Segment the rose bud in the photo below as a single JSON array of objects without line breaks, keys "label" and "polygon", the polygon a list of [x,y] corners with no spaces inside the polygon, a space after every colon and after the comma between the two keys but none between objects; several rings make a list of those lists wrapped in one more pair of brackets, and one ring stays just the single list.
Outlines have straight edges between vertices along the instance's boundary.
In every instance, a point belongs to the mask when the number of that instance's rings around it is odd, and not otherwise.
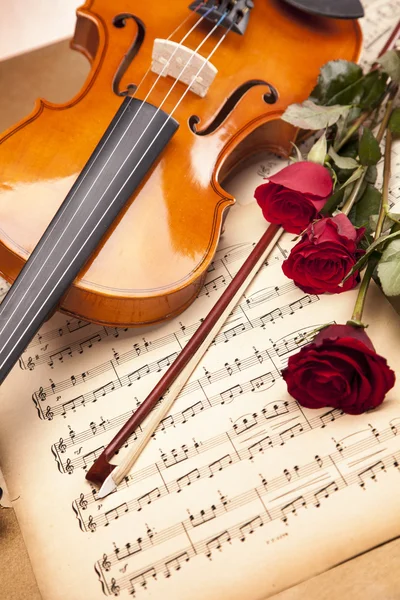
[{"label": "rose bud", "polygon": [[258,186],[255,191],[255,197],[262,210],[264,218],[269,222],[281,225],[288,232],[298,234],[302,232],[318,215],[332,191],[332,180],[327,168],[315,163],[306,161],[295,163],[283,169],[276,174],[268,178],[270,182]]},{"label": "rose bud", "polygon": [[364,233],[365,228],[355,229],[346,215],[340,214],[331,218],[324,218],[310,225],[298,243],[293,247],[288,258],[282,263],[282,270],[287,277],[293,280],[298,287],[307,293],[318,294],[327,292],[332,293],[340,293],[355,287],[359,281],[359,275],[357,271],[340,286],[342,281],[364,252],[356,247]]},{"label": "rose bud", "polygon": [[282,372],[289,393],[304,407],[311,408],[334,407],[350,414],[359,414],[379,406],[383,401],[387,392],[395,385],[395,374],[387,364],[386,359],[376,353],[370,339],[363,329],[347,325],[331,325],[321,331],[312,342],[290,357],[287,366]]}]

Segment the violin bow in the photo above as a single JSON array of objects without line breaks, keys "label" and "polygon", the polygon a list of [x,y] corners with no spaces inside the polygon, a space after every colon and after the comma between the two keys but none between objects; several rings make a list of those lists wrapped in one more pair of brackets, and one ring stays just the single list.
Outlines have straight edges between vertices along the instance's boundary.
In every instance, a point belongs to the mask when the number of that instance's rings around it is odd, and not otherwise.
[{"label": "violin bow", "polygon": [[[103,498],[117,489],[118,485],[128,474],[160,423],[168,414],[174,402],[208,348],[245,291],[275,246],[284,231],[282,227],[271,223],[240,269],[190,340],[154,388],[94,463],[86,475],[86,479],[101,486],[96,498]],[[109,462],[114,455],[148,416],[141,437],[117,467]]]},{"label": "violin bow", "polygon": [[[103,498],[117,489],[118,485],[128,474],[157,428],[159,424],[169,412],[178,395],[233,309],[275,246],[284,231],[281,226],[270,224],[258,243],[196,332],[148,396],[112,440],[86,474],[86,479],[101,486],[96,498]],[[147,417],[149,416],[140,439],[117,467],[109,461]],[[379,56],[395,46],[400,29],[399,21],[381,50]],[[371,68],[376,68],[376,62]],[[154,413],[150,414],[155,407]]]}]

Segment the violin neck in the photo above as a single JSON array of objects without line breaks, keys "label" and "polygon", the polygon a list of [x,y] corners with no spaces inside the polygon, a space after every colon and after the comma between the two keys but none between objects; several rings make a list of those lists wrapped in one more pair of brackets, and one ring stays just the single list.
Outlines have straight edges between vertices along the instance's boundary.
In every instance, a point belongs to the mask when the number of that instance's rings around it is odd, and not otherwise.
[{"label": "violin neck", "polygon": [[145,175],[178,128],[178,123],[166,113],[147,103],[127,96],[92,155],[39,242],[31,256],[0,305],[0,385],[46,318],[57,306],[60,300],[93,252],[116,217],[141,182]]}]

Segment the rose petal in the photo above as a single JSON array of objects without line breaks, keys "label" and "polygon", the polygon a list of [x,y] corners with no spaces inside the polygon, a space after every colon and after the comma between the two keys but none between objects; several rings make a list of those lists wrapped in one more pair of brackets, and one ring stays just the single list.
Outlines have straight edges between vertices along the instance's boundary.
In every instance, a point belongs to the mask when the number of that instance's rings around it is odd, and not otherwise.
[{"label": "rose petal", "polygon": [[349,219],[344,213],[340,213],[331,219],[337,227],[337,230],[340,235],[348,238],[354,241],[357,239],[357,231]]},{"label": "rose petal", "polygon": [[[283,370],[282,375],[287,384],[288,392],[302,405],[308,408],[327,406],[340,409],[349,414],[359,414],[380,405],[395,382],[395,376],[384,358],[376,353],[367,335],[363,330],[345,325],[335,325],[325,328],[317,337],[318,343],[313,342],[304,347],[296,354],[289,357],[288,366]],[[342,332],[348,335],[340,338]]]},{"label": "rose petal", "polygon": [[269,178],[269,181],[283,186],[289,189],[305,194],[309,194],[315,197],[315,202],[320,198],[326,198],[331,194],[333,185],[329,171],[321,165],[307,161],[301,161],[288,166]]}]

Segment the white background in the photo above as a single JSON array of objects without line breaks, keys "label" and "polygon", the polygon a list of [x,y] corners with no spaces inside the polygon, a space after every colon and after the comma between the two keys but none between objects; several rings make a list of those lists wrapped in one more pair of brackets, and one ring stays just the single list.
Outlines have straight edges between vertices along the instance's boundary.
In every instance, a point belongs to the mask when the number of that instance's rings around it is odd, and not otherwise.
[{"label": "white background", "polygon": [[72,37],[76,21],[75,12],[77,7],[84,4],[84,0],[13,0],[9,3],[5,0],[0,0],[0,60],[67,38]]}]

